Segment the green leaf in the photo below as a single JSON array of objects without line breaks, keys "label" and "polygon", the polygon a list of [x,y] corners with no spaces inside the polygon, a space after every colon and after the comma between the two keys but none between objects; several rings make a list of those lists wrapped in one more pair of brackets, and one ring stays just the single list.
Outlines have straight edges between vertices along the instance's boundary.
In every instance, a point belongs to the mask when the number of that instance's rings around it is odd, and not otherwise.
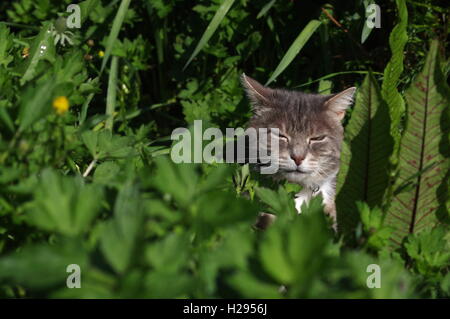
[{"label": "green leaf", "polygon": [[19,125],[19,130],[22,131],[26,129],[30,126],[50,113],[52,109],[52,103],[53,91],[55,87],[55,84],[53,80],[49,80],[39,84],[35,87],[28,87],[22,95],[21,100],[18,119],[20,124]]},{"label": "green leaf", "polygon": [[4,256],[0,260],[0,280],[2,283],[7,282],[11,282],[16,285],[20,284],[27,288],[37,289],[38,290],[49,289],[57,287],[67,289],[66,282],[69,273],[66,272],[67,266],[74,264],[79,265],[82,271],[87,270],[88,264],[87,256],[82,243],[75,241],[65,241],[58,245],[38,244],[25,247],[16,253]]},{"label": "green leaf", "polygon": [[281,298],[281,295],[279,291],[279,286],[272,283],[265,282],[257,278],[251,273],[247,271],[239,271],[231,276],[227,281],[231,286],[237,290],[241,298],[245,298],[272,299]]},{"label": "green leaf", "polygon": [[187,67],[198,54],[207,44],[209,40],[215,32],[219,26],[221,22],[233,4],[235,0],[224,0],[218,9],[201,38],[194,51],[188,60],[183,68],[184,71]]},{"label": "green leaf", "polygon": [[186,234],[180,234],[172,233],[160,241],[152,243],[146,248],[146,258],[149,264],[157,270],[162,270],[175,273],[184,267],[186,267],[190,254],[190,245],[189,236]]},{"label": "green leaf", "polygon": [[15,131],[15,127],[12,119],[11,118],[7,109],[8,101],[4,100],[1,100],[0,103],[0,119],[3,123],[6,128],[12,133],[16,132]]},{"label": "green leaf", "polygon": [[114,208],[114,218],[107,223],[104,228],[101,236],[100,245],[101,250],[108,261],[117,273],[123,273],[131,263],[131,258],[135,252],[135,249],[142,223],[142,207],[138,187],[128,182],[120,191],[117,197]]},{"label": "green leaf", "polygon": [[106,107],[106,111],[105,113],[108,117],[105,124],[105,128],[111,131],[113,127],[114,113],[116,105],[117,88],[118,66],[118,57],[114,56],[111,62],[111,66],[108,83],[108,87]]},{"label": "green leaf", "polygon": [[0,66],[2,66],[6,68],[13,59],[13,56],[10,55],[9,52],[13,44],[12,38],[14,37],[10,34],[10,32],[9,28],[7,28],[5,24],[1,23],[0,24],[0,39],[2,39],[0,43]]},{"label": "green leaf", "polygon": [[367,75],[367,74],[371,73],[375,75],[382,75],[384,74],[379,72],[365,71],[343,71],[341,72],[331,73],[317,79],[309,81],[305,83],[296,86],[293,88],[298,88],[310,85],[311,84],[318,82],[341,75],[354,74],[363,74]]},{"label": "green leaf", "polygon": [[281,231],[269,229],[263,241],[259,252],[261,261],[266,272],[279,283],[286,284],[292,283],[295,278],[295,271],[293,270],[287,255],[286,248],[286,239],[284,235]]},{"label": "green leaf", "polygon": [[108,61],[114,46],[119,34],[121,28],[126,14],[130,4],[131,0],[122,0],[120,6],[114,19],[112,27],[106,43],[105,55],[104,55],[101,68],[102,73]]},{"label": "green leaf", "polygon": [[259,252],[259,256],[264,270],[275,280],[281,284],[296,284],[291,293],[293,297],[304,295],[310,285],[312,276],[320,270],[323,260],[322,250],[323,251],[329,238],[327,232],[321,197],[317,196],[312,199],[308,204],[302,207],[302,214],[295,216],[294,221],[286,219],[284,223],[279,219],[266,231],[261,241]]},{"label": "green leaf", "polygon": [[[157,171],[151,183],[160,191],[172,195],[179,204],[183,206],[189,205],[196,191],[196,185],[198,181],[198,177],[194,170],[194,165],[190,164],[180,164],[176,165],[165,156],[163,157],[157,157],[155,160],[157,167]],[[166,182],[170,180],[170,183]]]},{"label": "green leaf", "polygon": [[257,16],[257,19],[259,19],[265,15],[273,6],[275,4],[276,0],[271,0],[267,3],[266,3],[260,11]]},{"label": "green leaf", "polygon": [[371,209],[366,203],[357,201],[359,202],[356,203],[360,214],[360,216],[364,229],[368,236],[367,242],[367,246],[376,250],[380,250],[388,246],[390,238],[394,229],[391,227],[384,225],[384,221],[386,214],[380,208],[376,207]]},{"label": "green leaf", "polygon": [[75,178],[62,176],[51,170],[44,170],[41,175],[40,181],[34,192],[34,200],[27,205],[29,211],[26,217],[28,222],[44,230],[58,232],[67,236],[74,236],[80,234],[89,230],[89,226],[99,212],[101,203],[102,193],[102,189],[96,185],[85,185],[83,181],[79,176]]},{"label": "green leaf", "polygon": [[100,164],[95,170],[94,177],[94,181],[95,183],[106,184],[112,184],[112,183],[120,172],[120,167],[117,163],[110,161]]},{"label": "green leaf", "polygon": [[[448,197],[448,189],[446,183],[449,177],[448,173],[450,168],[448,135],[450,130],[448,116],[450,101],[450,90],[442,74],[440,66],[439,45],[438,41],[433,41],[426,59],[425,65],[422,71],[406,91],[407,108],[406,127],[402,137],[400,145],[397,183],[394,188],[404,183],[407,178],[411,187],[404,188],[393,197],[386,219],[387,223],[397,228],[392,240],[396,243],[400,243],[403,237],[410,233],[414,233],[433,226],[442,218],[448,218],[448,213],[445,208],[445,202]],[[425,166],[433,164],[432,169],[424,170]],[[421,171],[421,174],[411,179],[414,174]],[[439,215],[441,211],[444,215]]]},{"label": "green leaf", "polygon": [[344,230],[354,230],[358,217],[358,211],[356,207],[356,201],[365,201],[372,207],[376,205],[380,206],[388,185],[388,170],[389,160],[393,147],[393,140],[389,132],[390,126],[389,111],[381,96],[379,87],[374,77],[370,74],[365,77],[362,85],[357,92],[355,105],[348,124],[345,129],[345,145],[342,149],[341,158],[341,169],[337,181],[337,188],[339,192],[336,199],[338,216],[338,226]]},{"label": "green leaf", "polygon": [[46,60],[52,63],[55,61],[55,57],[56,53],[55,51],[54,40],[50,31],[51,23],[46,23],[42,28],[39,34],[36,36],[31,45],[29,53],[29,57],[25,60],[24,64],[20,66],[22,77],[20,81],[21,85],[23,85],[27,82],[33,79],[36,75],[36,70],[38,63],[42,60]]},{"label": "green leaf", "polygon": [[131,146],[135,144],[134,138],[129,136],[127,137],[115,135],[109,130],[104,130],[102,131],[85,131],[81,136],[82,140],[90,152],[94,159],[98,160],[111,159],[123,158],[132,157],[136,155],[136,150]]},{"label": "green leaf", "polygon": [[100,1],[101,0],[86,0],[79,3],[79,4],[81,11],[81,23],[85,22],[93,10],[99,5]]},{"label": "green leaf", "polygon": [[195,222],[195,231],[200,239],[208,238],[215,230],[237,225],[237,223],[248,223],[249,226],[256,219],[258,211],[257,212],[258,207],[251,202],[241,198],[236,198],[235,194],[229,192],[215,190],[217,191],[211,191],[200,196],[196,203],[197,209],[197,213],[194,220]]},{"label": "green leaf", "polygon": [[[361,298],[386,299],[411,298],[418,298],[413,293],[413,281],[409,273],[404,267],[402,261],[389,256],[382,258],[377,258],[360,251],[347,251],[340,257],[345,263],[345,271],[348,272],[348,278],[342,279],[343,281],[348,280],[352,281],[354,286],[359,287],[366,294]],[[375,272],[367,271],[369,265],[378,265],[381,271],[380,282],[380,288],[368,288],[367,283],[368,277]]]},{"label": "green leaf", "polygon": [[255,239],[254,235],[249,229],[247,225],[243,224],[242,225],[221,230],[221,241],[209,249],[200,250],[199,265],[199,276],[202,281],[202,286],[206,294],[210,295],[215,292],[217,285],[217,279],[220,270],[228,270],[232,269],[239,270],[243,270],[247,267],[249,255],[254,251],[253,243]]},{"label": "green leaf", "polygon": [[278,215],[282,214],[286,214],[290,216],[296,216],[295,204],[292,196],[287,193],[284,188],[280,186],[277,192],[267,188],[260,187],[254,188],[257,195],[263,202],[269,206],[269,210],[273,213]]},{"label": "green leaf", "polygon": [[146,287],[147,298],[186,298],[189,296],[189,292],[193,290],[196,285],[195,278],[191,274],[185,273],[174,273],[163,271],[155,271],[147,274],[144,280]]},{"label": "green leaf", "polygon": [[415,266],[421,274],[432,277],[432,276],[437,275],[444,269],[450,267],[450,250],[449,231],[448,227],[441,226],[421,233],[417,235],[409,235],[406,244],[405,242],[405,247],[408,254],[415,262]]},{"label": "green leaf", "polygon": [[309,39],[321,24],[321,21],[317,20],[311,20],[305,27],[291,45],[287,52],[283,57],[273,73],[267,82],[266,85],[270,84],[272,82],[285,70],[298,54]]},{"label": "green leaf", "polygon": [[396,0],[399,21],[392,31],[389,37],[389,44],[392,54],[391,58],[384,71],[383,81],[381,89],[381,93],[389,108],[391,119],[391,134],[394,139],[394,151],[391,157],[391,161],[395,164],[397,160],[396,155],[398,151],[400,136],[399,125],[405,110],[405,104],[402,95],[398,92],[397,88],[399,84],[399,79],[403,71],[404,67],[403,63],[404,59],[404,48],[408,40],[407,28],[408,26],[408,13],[405,0]]}]

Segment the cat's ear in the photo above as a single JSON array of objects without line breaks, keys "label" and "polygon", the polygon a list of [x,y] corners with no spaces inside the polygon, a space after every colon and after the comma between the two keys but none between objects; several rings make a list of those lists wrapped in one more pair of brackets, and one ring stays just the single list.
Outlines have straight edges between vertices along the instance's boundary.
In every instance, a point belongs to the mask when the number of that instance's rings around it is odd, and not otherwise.
[{"label": "cat's ear", "polygon": [[244,72],[241,77],[241,81],[244,88],[255,112],[256,113],[260,113],[261,110],[268,106],[273,90],[269,88],[264,86],[252,78],[247,76]]},{"label": "cat's ear", "polygon": [[348,109],[353,102],[354,92],[355,94],[356,88],[352,87],[334,95],[329,99],[325,103],[326,108],[335,114],[338,120],[342,120],[344,118],[346,110]]}]

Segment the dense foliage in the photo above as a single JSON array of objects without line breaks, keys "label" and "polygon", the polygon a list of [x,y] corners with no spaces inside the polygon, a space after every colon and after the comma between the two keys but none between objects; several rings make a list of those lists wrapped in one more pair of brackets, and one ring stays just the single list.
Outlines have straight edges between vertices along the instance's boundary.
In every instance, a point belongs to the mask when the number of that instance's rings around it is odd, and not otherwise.
[{"label": "dense foliage", "polygon": [[[270,298],[450,298],[449,143],[450,91],[447,82],[450,64],[445,58],[449,28],[446,1],[384,1],[380,4],[381,28],[367,29],[365,8],[375,1],[201,0],[120,0],[112,1],[90,0],[80,2],[81,28],[68,28],[70,0],[21,0],[0,2],[0,297],[146,298],[214,298],[231,297]],[[320,198],[315,198],[300,216],[296,214],[293,197],[301,186],[264,179],[243,164],[175,164],[170,160],[171,134],[176,127],[187,127],[195,120],[203,120],[203,127],[244,127],[251,113],[239,80],[242,72],[272,85],[323,93],[335,92],[354,85],[358,87],[355,105],[345,119],[345,136],[337,199],[339,232],[335,234],[323,212]],[[264,233],[251,227],[262,210],[278,215],[276,222]],[[68,265],[79,264],[81,271],[81,288],[69,289],[66,284]],[[374,264],[381,266],[381,288],[368,288],[368,266]]]}]

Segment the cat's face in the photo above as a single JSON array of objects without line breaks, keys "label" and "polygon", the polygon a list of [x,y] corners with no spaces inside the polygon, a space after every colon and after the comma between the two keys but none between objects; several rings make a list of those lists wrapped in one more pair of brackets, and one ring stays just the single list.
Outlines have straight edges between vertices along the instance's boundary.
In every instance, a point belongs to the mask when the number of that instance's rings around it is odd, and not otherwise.
[{"label": "cat's face", "polygon": [[[317,185],[331,176],[335,175],[339,168],[340,149],[343,137],[343,129],[341,122],[346,110],[351,103],[355,88],[351,88],[335,95],[306,94],[301,92],[267,88],[243,74],[242,81],[244,86],[251,101],[254,113],[249,126],[257,129],[262,128],[278,128],[279,133],[272,137],[278,139],[279,151],[276,157],[270,160],[277,161],[279,169],[278,174],[291,182],[300,183],[304,185]],[[267,147],[270,151],[270,142]]]}]

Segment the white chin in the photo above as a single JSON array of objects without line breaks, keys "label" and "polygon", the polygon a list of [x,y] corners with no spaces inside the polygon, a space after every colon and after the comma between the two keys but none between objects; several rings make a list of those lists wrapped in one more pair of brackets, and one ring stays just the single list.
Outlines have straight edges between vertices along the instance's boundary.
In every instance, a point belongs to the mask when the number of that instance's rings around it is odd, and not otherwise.
[{"label": "white chin", "polygon": [[301,183],[307,180],[310,176],[310,174],[309,173],[305,173],[293,171],[289,172],[283,172],[284,177],[290,182],[295,183]]}]

